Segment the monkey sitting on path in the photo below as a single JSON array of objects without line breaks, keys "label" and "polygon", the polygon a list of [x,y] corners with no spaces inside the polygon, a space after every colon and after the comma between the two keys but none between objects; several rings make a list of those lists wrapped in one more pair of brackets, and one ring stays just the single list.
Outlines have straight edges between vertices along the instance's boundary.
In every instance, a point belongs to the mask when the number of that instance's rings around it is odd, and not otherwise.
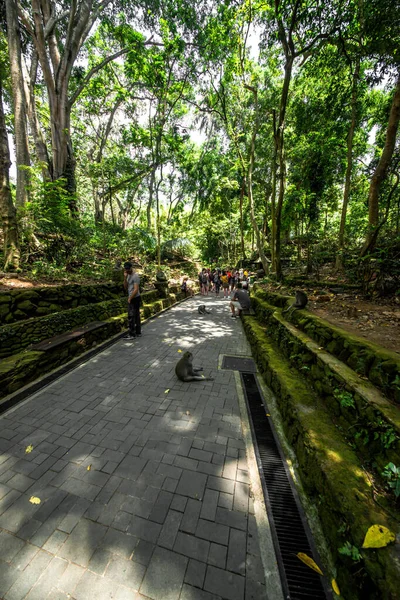
[{"label": "monkey sitting on path", "polygon": [[211,314],[211,311],[207,310],[205,305],[203,304],[198,307],[198,312],[200,315]]},{"label": "monkey sitting on path", "polygon": [[286,309],[282,311],[282,315],[283,314],[293,309],[304,309],[308,302],[308,298],[306,294],[302,291],[298,289],[295,293],[295,302]]},{"label": "monkey sitting on path", "polygon": [[194,369],[193,364],[193,356],[191,352],[187,351],[178,362],[175,368],[175,372],[178,379],[184,382],[197,381],[211,381],[213,380],[212,376],[207,378],[201,375],[196,374],[203,370],[202,368]]}]

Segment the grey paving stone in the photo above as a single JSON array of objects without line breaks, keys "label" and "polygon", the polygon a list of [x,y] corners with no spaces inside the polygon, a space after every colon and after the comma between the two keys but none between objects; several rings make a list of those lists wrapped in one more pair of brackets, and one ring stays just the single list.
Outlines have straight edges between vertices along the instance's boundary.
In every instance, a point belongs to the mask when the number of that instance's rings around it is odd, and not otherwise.
[{"label": "grey paving stone", "polygon": [[154,503],[145,500],[141,498],[129,497],[128,496],[121,506],[121,510],[130,513],[130,514],[140,516],[147,519],[150,515],[154,507]]},{"label": "grey paving stone", "polygon": [[187,565],[188,559],[185,557],[165,549],[156,547],[139,592],[155,600],[178,600],[180,594]]},{"label": "grey paving stone", "polygon": [[190,558],[185,576],[184,581],[188,584],[195,587],[202,588],[203,586],[206,570],[206,564]]},{"label": "grey paving stone", "polygon": [[119,511],[118,511],[114,519],[111,524],[112,527],[117,530],[125,532],[127,529],[131,521],[131,514],[128,513],[121,510]]},{"label": "grey paving stone", "polygon": [[182,474],[177,488],[176,493],[181,495],[186,496],[200,500],[202,500],[207,479],[207,475],[200,473],[196,473],[189,471],[184,470]]},{"label": "grey paving stone", "polygon": [[180,512],[184,512],[188,500],[186,497],[177,495],[175,494],[171,503],[170,508],[174,510],[176,510]]},{"label": "grey paving stone", "polygon": [[32,518],[18,530],[17,535],[21,538],[25,540],[29,540],[34,536],[38,529],[42,526],[42,522],[36,520]]},{"label": "grey paving stone", "polygon": [[186,534],[187,533],[178,532],[175,544],[173,550],[184,555],[197,560],[201,561],[206,562],[209,550],[210,544],[208,541],[194,537],[194,536]]},{"label": "grey paving stone", "polygon": [[120,464],[116,470],[115,475],[128,479],[136,480],[139,476],[147,463],[147,459],[142,458],[133,456],[127,456]]},{"label": "grey paving stone", "polygon": [[147,520],[137,516],[133,516],[127,530],[130,534],[146,541],[155,543],[156,542],[161,530],[161,525],[152,521]]},{"label": "grey paving stone", "polygon": [[231,494],[234,494],[235,481],[227,479],[221,477],[209,476],[207,482],[207,487],[211,489]]},{"label": "grey paving stone", "polygon": [[268,600],[268,597],[265,585],[247,578],[245,586],[245,600]]},{"label": "grey paving stone", "polygon": [[23,541],[5,531],[0,531],[0,560],[7,562],[11,562],[15,556],[19,553],[24,546],[25,545]]},{"label": "grey paving stone", "polygon": [[100,545],[100,547],[105,549],[110,552],[114,554],[119,555],[126,559],[128,559],[132,554],[138,542],[137,538],[127,533],[122,532],[112,528],[109,528],[103,540]]},{"label": "grey paving stone", "polygon": [[61,546],[65,541],[67,539],[68,535],[62,531],[56,530],[48,539],[44,545],[43,544],[43,549],[53,554],[57,554],[57,552]]},{"label": "grey paving stone", "polygon": [[[26,523],[30,520],[38,509],[40,507],[29,502],[30,495],[23,494],[22,496],[18,497],[0,517],[0,527],[8,531],[15,533]],[[12,492],[5,497],[7,498]]]},{"label": "grey paving stone", "polygon": [[137,562],[146,566],[150,563],[151,557],[156,546],[154,544],[144,540],[139,540],[139,541],[133,552],[131,559]]},{"label": "grey paving stone", "polygon": [[90,560],[95,550],[102,540],[106,533],[106,527],[92,522],[86,519],[82,519],[75,528],[59,551],[59,556],[82,566],[87,567]]},{"label": "grey paving stone", "polygon": [[207,520],[214,521],[218,504],[219,496],[219,492],[214,490],[206,489],[204,495],[200,517]]},{"label": "grey paving stone", "polygon": [[205,590],[215,594],[219,595],[228,600],[243,600],[245,587],[245,579],[239,575],[211,566],[207,567],[206,577],[204,585]]},{"label": "grey paving stone", "polygon": [[229,528],[224,525],[200,519],[199,520],[196,530],[196,537],[202,538],[207,540],[221,544],[227,545],[229,537]]},{"label": "grey paving stone", "polygon": [[236,510],[248,513],[249,489],[249,485],[241,482],[237,481],[235,485],[234,502],[234,510]]},{"label": "grey paving stone", "polygon": [[112,558],[112,554],[102,547],[96,550],[89,561],[88,570],[99,575],[103,575],[108,565]]},{"label": "grey paving stone", "polygon": [[121,585],[127,586],[137,591],[140,586],[147,568],[139,563],[116,556],[111,559],[106,571],[106,576]]},{"label": "grey paving stone", "polygon": [[6,563],[2,563],[0,570],[0,598],[4,599],[6,594],[20,575],[20,571],[19,571],[12,566]]},{"label": "grey paving stone", "polygon": [[63,575],[68,565],[67,561],[54,557],[43,573],[40,578],[32,588],[28,595],[26,596],[27,600],[42,600],[48,596],[57,580]]},{"label": "grey paving stone", "polygon": [[191,586],[185,583],[182,588],[181,597],[180,595],[180,600],[221,600],[221,596],[218,596]]},{"label": "grey paving stone", "polygon": [[28,593],[34,585],[48,565],[52,558],[52,556],[45,552],[39,551],[25,569],[24,571],[18,573],[18,577],[5,595],[5,600],[22,600]]},{"label": "grey paving stone", "polygon": [[202,508],[202,504],[200,501],[192,499],[188,499],[186,507],[183,518],[181,524],[180,529],[188,533],[195,533],[197,527],[200,514]]},{"label": "grey paving stone", "polygon": [[226,563],[227,551],[227,547],[219,544],[211,543],[208,557],[207,562],[211,565],[213,565],[222,569],[225,569]]},{"label": "grey paving stone", "polygon": [[114,598],[118,589],[118,583],[115,582],[109,579],[95,574],[87,570],[82,576],[79,581],[74,592],[74,598],[77,600],[109,600]]},{"label": "grey paving stone", "polygon": [[227,569],[244,576],[246,572],[246,550],[247,536],[245,532],[234,529],[230,529],[227,563]]},{"label": "grey paving stone", "polygon": [[188,458],[184,456],[181,456],[177,455],[174,460],[174,464],[178,467],[185,469],[190,470],[196,471],[198,466],[198,461],[193,459]]},{"label": "grey paving stone", "polygon": [[230,510],[223,508],[218,507],[216,513],[216,522],[227,526],[246,531],[247,527],[247,515],[242,512]]},{"label": "grey paving stone", "polygon": [[85,569],[75,564],[70,563],[67,567],[63,574],[60,578],[56,583],[57,588],[66,593],[67,595],[72,596],[74,595],[74,591],[77,585],[85,571]]},{"label": "grey paving stone", "polygon": [[26,543],[21,549],[14,557],[12,560],[12,566],[20,571],[24,570],[38,552],[39,548],[33,545]]},{"label": "grey paving stone", "polygon": [[21,492],[25,492],[35,481],[35,480],[20,473],[16,473],[14,476],[7,481],[7,486],[8,486]]},{"label": "grey paving stone", "polygon": [[170,510],[168,513],[166,518],[158,540],[158,545],[169,549],[173,548],[182,518],[182,513],[176,511]]},{"label": "grey paving stone", "polygon": [[161,490],[158,495],[157,499],[150,514],[149,519],[158,523],[164,523],[167,514],[171,503],[172,502],[173,494],[169,492]]}]

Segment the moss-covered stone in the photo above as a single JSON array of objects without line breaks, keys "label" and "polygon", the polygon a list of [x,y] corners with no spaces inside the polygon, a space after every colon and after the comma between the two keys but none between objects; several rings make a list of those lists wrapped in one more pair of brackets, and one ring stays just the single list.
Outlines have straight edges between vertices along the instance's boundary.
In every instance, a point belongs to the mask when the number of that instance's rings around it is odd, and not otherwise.
[{"label": "moss-covered stone", "polygon": [[[385,525],[395,532],[399,531],[398,524],[374,502],[370,481],[361,467],[358,457],[341,436],[339,431],[333,424],[325,406],[300,377],[291,369],[279,350],[268,338],[265,329],[252,317],[243,317],[244,327],[260,370],[268,384],[276,394],[287,437],[296,452],[304,487],[317,506],[325,534],[329,542],[338,571],[337,580],[346,600],[365,598],[377,600],[393,600],[397,599],[400,566],[396,556],[399,550],[398,544],[376,551],[366,550],[362,552],[363,560],[356,575],[338,549],[348,541],[360,548],[367,530],[373,524]],[[345,524],[346,533],[342,533],[344,529],[340,524]]]},{"label": "moss-covered stone", "polygon": [[[398,354],[350,333],[303,309],[302,311],[290,311],[285,314],[285,319],[307,334],[311,338],[362,376],[366,376],[375,385],[388,397],[399,402],[399,388],[394,383],[400,380],[400,358]],[[252,300],[260,322],[268,324],[277,307],[287,304],[287,297],[282,295],[269,293],[263,290],[257,289]],[[268,308],[259,307],[263,302],[268,304]]]}]

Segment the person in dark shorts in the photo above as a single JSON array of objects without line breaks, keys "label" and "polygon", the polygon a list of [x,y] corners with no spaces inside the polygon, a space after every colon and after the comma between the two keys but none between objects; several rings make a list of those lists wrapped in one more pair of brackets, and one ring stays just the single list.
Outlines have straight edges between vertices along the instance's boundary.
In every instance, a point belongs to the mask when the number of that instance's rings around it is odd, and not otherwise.
[{"label": "person in dark shorts", "polygon": [[139,275],[133,270],[133,266],[131,262],[126,262],[124,265],[124,287],[128,294],[128,321],[129,333],[123,337],[126,339],[133,339],[137,337],[141,337],[141,326],[140,311],[141,299],[139,287],[140,281]]},{"label": "person in dark shorts", "polygon": [[[231,313],[232,318],[236,318],[236,316],[240,316],[241,311],[244,309],[250,309],[251,304],[250,299],[248,292],[242,289],[242,285],[240,282],[236,284],[236,288],[233,294],[231,303],[230,304]],[[236,311],[238,311],[238,315],[236,315]]]}]

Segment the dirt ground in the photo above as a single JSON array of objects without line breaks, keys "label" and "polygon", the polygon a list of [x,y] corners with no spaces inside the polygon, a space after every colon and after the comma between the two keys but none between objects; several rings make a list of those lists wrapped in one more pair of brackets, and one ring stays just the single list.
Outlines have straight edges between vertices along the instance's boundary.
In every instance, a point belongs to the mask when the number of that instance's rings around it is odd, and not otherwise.
[{"label": "dirt ground", "polygon": [[[342,293],[333,294],[326,290],[308,290],[307,294],[309,298],[307,309],[324,319],[341,328],[400,354],[400,297],[386,299],[367,300],[356,292],[346,290]],[[294,295],[296,288],[281,286],[275,290],[282,294]],[[270,285],[269,290],[273,291]]]}]

